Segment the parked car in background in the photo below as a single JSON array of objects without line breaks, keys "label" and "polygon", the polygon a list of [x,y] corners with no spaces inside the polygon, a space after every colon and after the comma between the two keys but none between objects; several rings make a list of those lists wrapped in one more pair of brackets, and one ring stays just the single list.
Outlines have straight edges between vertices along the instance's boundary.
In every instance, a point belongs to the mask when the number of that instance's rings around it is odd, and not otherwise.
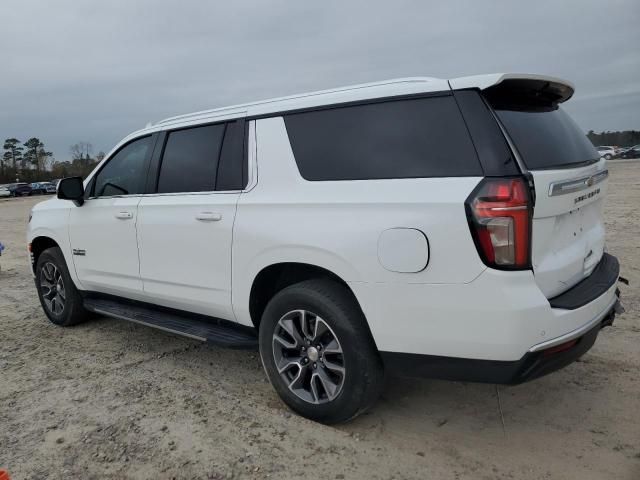
[{"label": "parked car in background", "polygon": [[32,189],[30,185],[26,183],[14,183],[7,186],[7,187],[13,197],[20,196],[27,196],[31,195]]},{"label": "parked car in background", "polygon": [[640,144],[639,144],[624,150],[619,154],[619,158],[626,158],[630,159],[635,158],[640,158]]},{"label": "parked car in background", "polygon": [[0,197],[7,197],[11,196],[11,193],[9,189],[4,185],[0,185]]},{"label": "parked car in background", "polygon": [[45,192],[44,183],[36,182],[30,184],[30,185],[32,189],[32,194],[44,194]]},{"label": "parked car in background", "polygon": [[32,194],[51,194],[56,193],[56,187],[50,182],[36,182],[31,184]]},{"label": "parked car in background", "polygon": [[597,149],[599,153],[601,158],[604,158],[608,160],[614,158],[616,155],[616,148],[612,146],[599,146],[595,148]]}]

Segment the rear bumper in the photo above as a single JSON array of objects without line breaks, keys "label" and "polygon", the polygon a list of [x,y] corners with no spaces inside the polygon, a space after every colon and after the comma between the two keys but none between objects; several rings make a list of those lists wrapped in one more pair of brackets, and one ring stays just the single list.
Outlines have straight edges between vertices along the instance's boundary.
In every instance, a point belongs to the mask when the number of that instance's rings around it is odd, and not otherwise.
[{"label": "rear bumper", "polygon": [[615,284],[619,278],[620,268],[617,258],[605,252],[600,261],[593,271],[590,276],[563,293],[549,300],[551,307],[572,310],[582,307],[586,305],[607,292],[611,286]]},{"label": "rear bumper", "polygon": [[517,362],[533,348],[543,349],[567,340],[567,336],[581,336],[607,315],[615,304],[617,286],[615,281],[604,293],[583,306],[573,309],[553,308],[538,286],[531,271],[506,272],[487,268],[480,276],[466,284],[354,283],[349,284],[362,308],[379,351],[496,361]]},{"label": "rear bumper", "polygon": [[592,347],[601,329],[612,324],[616,314],[623,311],[619,299],[619,293],[616,292],[615,302],[605,314],[595,319],[582,329],[575,331],[553,341],[533,346],[520,360],[510,361],[485,360],[390,352],[381,352],[386,372],[393,375],[463,381],[505,384],[519,384],[543,376],[573,363]]}]

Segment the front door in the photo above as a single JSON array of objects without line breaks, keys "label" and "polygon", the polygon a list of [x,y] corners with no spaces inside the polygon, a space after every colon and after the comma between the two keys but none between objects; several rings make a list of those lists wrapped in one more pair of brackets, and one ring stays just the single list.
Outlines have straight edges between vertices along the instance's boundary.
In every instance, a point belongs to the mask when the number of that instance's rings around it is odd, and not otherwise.
[{"label": "front door", "polygon": [[134,298],[139,297],[142,292],[142,282],[140,278],[137,238],[138,206],[144,189],[148,165],[152,144],[151,137],[147,136],[128,143],[116,152],[101,168],[88,185],[88,198],[82,206],[70,209],[69,233],[75,269],[82,289]]}]

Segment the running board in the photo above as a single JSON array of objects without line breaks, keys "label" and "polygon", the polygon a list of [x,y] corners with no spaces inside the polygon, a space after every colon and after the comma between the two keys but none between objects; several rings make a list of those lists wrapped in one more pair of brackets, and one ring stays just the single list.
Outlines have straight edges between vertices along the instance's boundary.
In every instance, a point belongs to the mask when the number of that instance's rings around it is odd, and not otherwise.
[{"label": "running board", "polygon": [[258,343],[257,335],[252,329],[226,321],[212,318],[210,320],[198,315],[157,308],[150,306],[126,303],[112,300],[86,298],[83,305],[89,311],[105,316],[136,323],[179,335],[210,343],[221,347],[237,349],[257,349]]}]

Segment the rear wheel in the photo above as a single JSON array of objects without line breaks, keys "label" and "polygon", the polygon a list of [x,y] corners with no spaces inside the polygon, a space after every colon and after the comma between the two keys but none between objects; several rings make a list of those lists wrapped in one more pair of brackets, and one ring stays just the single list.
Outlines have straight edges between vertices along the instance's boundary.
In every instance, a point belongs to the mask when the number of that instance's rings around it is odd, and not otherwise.
[{"label": "rear wheel", "polygon": [[366,410],[378,397],[383,381],[383,366],[361,310],[350,292],[343,286],[331,280],[318,279],[306,281],[287,287],[274,296],[265,309],[260,326],[260,353],[265,370],[274,388],[285,403],[294,411],[307,418],[329,424],[347,421]]},{"label": "rear wheel", "polygon": [[612,155],[610,154],[606,154],[605,157],[606,160],[610,160],[612,157]]},{"label": "rear wheel", "polygon": [[71,326],[86,320],[89,316],[89,312],[84,309],[82,299],[71,279],[61,250],[56,246],[43,251],[38,258],[35,273],[35,280],[39,298],[43,309],[50,321],[57,325],[64,326]]}]

